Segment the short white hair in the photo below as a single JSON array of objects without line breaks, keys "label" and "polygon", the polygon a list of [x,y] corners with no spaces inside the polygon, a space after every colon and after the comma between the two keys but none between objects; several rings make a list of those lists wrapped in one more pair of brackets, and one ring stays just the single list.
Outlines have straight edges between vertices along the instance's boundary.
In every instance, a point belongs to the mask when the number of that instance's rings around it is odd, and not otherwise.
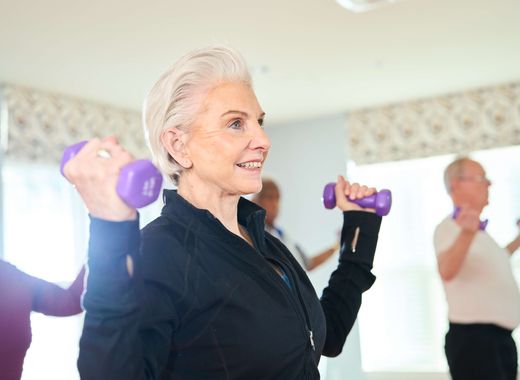
[{"label": "short white hair", "polygon": [[475,161],[470,158],[471,157],[465,156],[459,156],[447,166],[444,172],[444,182],[447,193],[451,193],[452,189],[452,179],[461,177],[464,173],[464,168],[466,163]]},{"label": "short white hair", "polygon": [[163,131],[173,127],[183,131],[188,132],[200,111],[206,94],[219,84],[230,82],[242,83],[252,87],[251,76],[245,61],[238,51],[226,46],[212,46],[189,52],[183,56],[160,77],[150,91],[145,101],[143,113],[143,121],[145,134],[155,165],[176,185],[183,169],[168,152],[162,144],[161,137]]}]

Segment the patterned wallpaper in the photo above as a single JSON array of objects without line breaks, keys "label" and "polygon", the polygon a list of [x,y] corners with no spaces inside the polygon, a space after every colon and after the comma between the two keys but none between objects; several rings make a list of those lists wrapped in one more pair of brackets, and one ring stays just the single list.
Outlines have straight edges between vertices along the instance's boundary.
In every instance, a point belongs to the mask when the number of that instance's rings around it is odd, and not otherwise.
[{"label": "patterned wallpaper", "polygon": [[139,112],[122,109],[70,97],[53,94],[3,83],[0,87],[0,94],[3,110],[7,110],[7,129],[3,125],[0,131],[4,134],[2,140],[7,147],[5,154],[6,158],[24,161],[34,161],[50,163],[58,163],[65,147],[74,143],[94,137],[103,137],[109,135],[115,135],[119,140],[131,153],[140,158],[149,157],[149,153],[144,141],[144,136]]},{"label": "patterned wallpaper", "polygon": [[[359,164],[408,159],[458,152],[469,152],[475,150],[520,144],[520,82],[478,89],[462,93],[401,103],[380,107],[354,111],[347,114],[347,125],[351,157]],[[122,144],[138,158],[149,157],[142,130],[140,113],[77,99],[3,83],[0,87],[0,100],[3,110],[7,109],[8,127],[2,126],[0,140],[7,148],[5,155],[11,159],[56,163],[60,160],[64,147],[81,140],[113,134],[118,137]]]},{"label": "patterned wallpaper", "polygon": [[355,111],[347,114],[347,126],[351,157],[356,163],[361,164],[417,158],[452,153],[467,153],[476,150],[520,144],[520,82],[478,89],[462,93],[389,105],[384,107],[373,108]]}]

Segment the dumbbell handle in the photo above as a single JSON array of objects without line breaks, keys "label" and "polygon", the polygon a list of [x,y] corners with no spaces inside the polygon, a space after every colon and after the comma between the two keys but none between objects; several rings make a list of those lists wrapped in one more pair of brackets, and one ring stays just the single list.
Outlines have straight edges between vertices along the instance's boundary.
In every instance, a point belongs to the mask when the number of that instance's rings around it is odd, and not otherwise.
[{"label": "dumbbell handle", "polygon": [[[125,203],[134,208],[141,208],[155,201],[159,195],[161,190],[163,177],[156,167],[148,160],[136,160],[126,165],[121,169],[116,187],[116,192]],[[64,165],[79,152],[88,141],[83,141],[66,148],[63,154],[60,165],[60,172],[64,175]]]},{"label": "dumbbell handle", "polygon": [[[488,219],[484,219],[486,220],[480,220],[479,223],[479,229],[483,231],[486,229],[488,223]],[[456,219],[459,215],[461,210],[460,207],[456,207],[452,215],[452,219]]]},{"label": "dumbbell handle", "polygon": [[[351,201],[363,208],[371,208],[375,209],[377,215],[384,216],[388,214],[391,208],[392,201],[391,190],[384,189],[370,196],[355,200]],[[335,189],[336,183],[330,183],[325,186],[323,193],[323,200],[324,206],[328,209],[333,209],[336,205]]]}]

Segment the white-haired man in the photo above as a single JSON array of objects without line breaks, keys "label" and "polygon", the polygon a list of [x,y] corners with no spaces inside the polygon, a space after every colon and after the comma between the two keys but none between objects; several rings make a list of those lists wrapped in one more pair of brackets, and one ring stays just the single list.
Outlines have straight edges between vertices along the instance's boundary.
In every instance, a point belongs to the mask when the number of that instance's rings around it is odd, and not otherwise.
[{"label": "white-haired man", "polygon": [[480,221],[480,214],[488,202],[488,191],[491,184],[487,177],[483,167],[477,162],[467,157],[460,157],[447,166],[444,175],[445,185],[457,212],[447,217],[437,226],[434,236],[434,242],[440,276],[445,290],[448,306],[449,329],[446,335],[445,352],[453,380],[515,380],[517,376],[517,350],[511,333],[520,323],[520,293],[514,278],[510,262],[510,256],[520,245],[520,234],[505,248],[500,247],[485,230]]}]

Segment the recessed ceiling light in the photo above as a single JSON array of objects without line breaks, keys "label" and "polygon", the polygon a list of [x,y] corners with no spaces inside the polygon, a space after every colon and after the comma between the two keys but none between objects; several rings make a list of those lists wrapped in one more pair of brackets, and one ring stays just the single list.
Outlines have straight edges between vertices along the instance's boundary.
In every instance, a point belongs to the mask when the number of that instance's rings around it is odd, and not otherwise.
[{"label": "recessed ceiling light", "polygon": [[369,11],[398,1],[400,0],[336,0],[339,4],[348,10],[354,12],[359,13]]}]

